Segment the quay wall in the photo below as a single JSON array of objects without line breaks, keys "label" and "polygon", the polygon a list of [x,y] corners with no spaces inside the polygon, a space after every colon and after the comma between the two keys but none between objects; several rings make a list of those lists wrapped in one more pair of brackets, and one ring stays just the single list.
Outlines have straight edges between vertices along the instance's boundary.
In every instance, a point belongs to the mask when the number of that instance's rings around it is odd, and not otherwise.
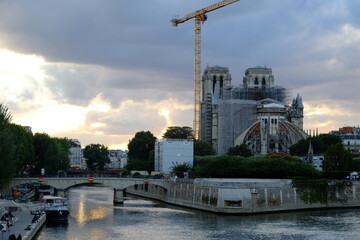
[{"label": "quay wall", "polygon": [[46,221],[46,214],[42,214],[44,215],[41,215],[39,221],[34,224],[32,224],[31,230],[27,231],[23,237],[21,238],[24,240],[32,240],[40,230],[42,228]]},{"label": "quay wall", "polygon": [[236,214],[244,214],[299,210],[329,208],[352,207],[360,207],[360,182],[354,181],[335,181],[333,182],[321,181],[298,182],[295,186],[292,180],[284,179],[195,179],[194,183],[187,183],[169,182],[167,189],[150,183],[146,184],[140,184],[126,188],[126,192],[132,194],[159,200],[168,203],[196,209],[219,213]]}]

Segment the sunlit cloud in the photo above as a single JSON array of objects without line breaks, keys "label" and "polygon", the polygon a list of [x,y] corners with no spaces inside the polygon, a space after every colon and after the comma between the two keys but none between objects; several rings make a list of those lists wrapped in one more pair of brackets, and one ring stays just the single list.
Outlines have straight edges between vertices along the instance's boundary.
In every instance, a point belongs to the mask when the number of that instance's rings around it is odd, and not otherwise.
[{"label": "sunlit cloud", "polygon": [[[0,1],[0,102],[8,106],[13,115],[13,122],[32,127],[34,132],[46,132],[54,136],[80,139],[83,146],[93,142],[124,149],[131,138],[139,131],[150,131],[159,138],[169,126],[193,126],[193,36],[187,25],[177,29],[172,28],[169,22],[164,21],[170,11],[176,14],[203,7],[202,2],[185,4],[180,1],[155,1],[150,4],[156,13],[147,11],[147,6],[139,10],[137,1],[130,1],[127,8],[121,8],[119,2],[103,5],[97,3],[86,5],[87,10],[82,12],[84,4],[75,4],[65,19],[62,14],[69,6],[60,1],[53,3],[42,2],[41,4],[12,1]],[[223,11],[212,14],[213,22],[204,28],[203,58],[205,63],[228,67],[232,75],[232,86],[241,83],[245,68],[266,64],[273,69],[276,84],[292,89],[303,97],[305,106],[304,129],[319,128],[319,132],[326,132],[347,125],[358,126],[360,117],[358,109],[360,80],[360,32],[356,1],[332,0],[324,4],[317,1],[291,1],[275,0],[270,3],[266,1],[242,1]],[[243,31],[232,31],[229,38],[217,39],[229,33],[225,26],[233,26]],[[137,18],[133,18],[132,8],[138,10]],[[25,11],[26,6],[34,5],[33,11]],[[90,24],[83,24],[87,19],[94,19]],[[104,11],[98,11],[100,5]],[[153,21],[146,21],[151,16]]]}]

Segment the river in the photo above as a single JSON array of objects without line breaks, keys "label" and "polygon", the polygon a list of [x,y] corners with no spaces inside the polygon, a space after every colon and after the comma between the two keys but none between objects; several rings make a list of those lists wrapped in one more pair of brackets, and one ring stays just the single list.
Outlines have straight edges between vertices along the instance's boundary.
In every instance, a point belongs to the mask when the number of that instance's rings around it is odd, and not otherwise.
[{"label": "river", "polygon": [[89,240],[120,239],[139,240],[143,239],[154,240],[174,240],[189,239],[193,240],[212,239],[230,240],[241,239],[287,239],[316,239],[320,240],[343,239],[360,239],[360,209],[351,209],[329,210],[266,214],[245,216],[237,216],[219,215],[177,207],[154,201],[133,197],[129,197],[122,206],[113,206],[113,190],[105,187],[84,187],[72,188],[67,195],[69,203],[70,214],[67,222],[48,223],[43,228],[37,238],[39,240],[57,239],[66,240]]}]

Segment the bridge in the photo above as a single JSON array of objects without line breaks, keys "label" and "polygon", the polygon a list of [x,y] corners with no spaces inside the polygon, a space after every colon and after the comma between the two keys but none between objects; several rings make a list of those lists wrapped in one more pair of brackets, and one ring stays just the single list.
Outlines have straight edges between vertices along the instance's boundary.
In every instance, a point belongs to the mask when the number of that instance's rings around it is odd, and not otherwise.
[{"label": "bridge", "polygon": [[54,178],[49,178],[13,178],[10,183],[11,187],[19,186],[19,185],[27,183],[36,183],[40,182],[45,185],[49,185],[55,188],[58,196],[65,196],[65,191],[73,187],[83,185],[94,185],[98,184],[104,186],[112,187],[114,190],[114,196],[113,203],[123,203],[124,199],[123,197],[123,193],[125,189],[131,186],[143,184],[153,184],[168,190],[170,186],[169,180],[159,179],[153,179],[131,178],[104,178],[100,177],[80,178],[79,177],[63,178],[58,177]]}]

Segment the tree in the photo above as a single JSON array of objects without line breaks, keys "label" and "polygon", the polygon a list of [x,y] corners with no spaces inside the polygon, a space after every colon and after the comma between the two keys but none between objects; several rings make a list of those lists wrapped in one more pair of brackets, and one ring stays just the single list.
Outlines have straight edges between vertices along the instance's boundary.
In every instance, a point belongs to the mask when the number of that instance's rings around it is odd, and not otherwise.
[{"label": "tree", "polygon": [[360,157],[356,157],[358,158],[353,158],[353,160],[351,166],[352,166],[351,170],[354,171],[360,171]]},{"label": "tree", "polygon": [[154,150],[156,138],[150,131],[141,131],[136,133],[134,137],[129,141],[128,148],[128,155],[129,161],[126,167],[129,170],[147,170],[149,173],[154,170]]},{"label": "tree", "polygon": [[69,155],[70,143],[68,139],[64,138],[51,138],[48,134],[44,133],[36,133],[34,136],[35,158],[35,162],[34,167],[32,170],[32,174],[39,175],[41,168],[44,168],[46,172],[45,173],[49,175],[53,175],[58,174],[58,171],[67,170],[70,164]]},{"label": "tree", "polygon": [[15,174],[16,168],[16,164],[17,164],[15,160],[16,148],[13,137],[10,127],[10,122],[12,118],[11,114],[6,106],[0,103],[0,186],[7,182]]},{"label": "tree", "polygon": [[54,143],[55,141],[56,151],[56,169],[59,171],[65,171],[69,169],[70,167],[70,151],[71,141],[66,138],[53,138]]},{"label": "tree", "polygon": [[231,156],[226,155],[222,156],[212,156],[198,157],[194,167],[197,177],[236,178],[286,178],[297,177],[318,178],[322,175],[313,166],[294,159],[276,158],[268,158],[260,156],[245,158],[241,156]]},{"label": "tree", "polygon": [[192,167],[191,163],[184,163],[178,164],[179,163],[175,164],[172,168],[172,171],[175,172],[186,172],[192,169]]},{"label": "tree", "polygon": [[350,152],[344,148],[344,146],[340,143],[336,143],[334,146],[334,144],[329,146],[325,153],[323,163],[323,170],[328,171],[346,171],[350,169],[352,160],[352,156]]},{"label": "tree", "polygon": [[290,151],[291,155],[302,156],[303,156],[307,155],[309,147],[310,142],[311,142],[313,149],[314,153],[317,154],[324,153],[330,145],[338,143],[341,143],[341,139],[339,136],[328,134],[320,134],[319,136],[311,137],[304,139],[300,140],[298,143],[294,144],[290,147]]},{"label": "tree", "polygon": [[12,119],[12,115],[9,110],[5,105],[1,104],[0,105],[0,127],[3,127],[11,122]]},{"label": "tree", "polygon": [[251,151],[246,144],[242,144],[234,147],[230,147],[227,153],[227,155],[232,156],[238,156],[249,157],[253,155]]},{"label": "tree", "polygon": [[199,156],[214,155],[215,153],[215,152],[212,146],[208,142],[201,140],[194,140],[194,154],[195,156]]},{"label": "tree", "polygon": [[0,186],[1,186],[11,179],[15,173],[16,169],[16,162],[14,161],[15,157],[16,150],[11,133],[10,128],[5,126],[0,126]]},{"label": "tree", "polygon": [[14,161],[16,162],[16,172],[21,172],[21,173],[27,169],[30,165],[34,164],[35,160],[35,152],[34,147],[33,134],[22,126],[14,124],[10,124],[9,126],[16,150],[14,157]]},{"label": "tree", "polygon": [[171,126],[170,128],[169,126],[163,136],[163,138],[172,139],[193,139],[194,137],[194,133],[192,128],[191,127],[183,126],[184,127],[176,126]]},{"label": "tree", "polygon": [[105,164],[110,163],[109,153],[108,148],[103,145],[97,144],[91,144],[86,146],[83,153],[86,160],[87,165],[90,170],[103,170],[105,166]]},{"label": "tree", "polygon": [[137,132],[133,138],[129,141],[128,148],[128,156],[130,161],[134,159],[142,160],[144,161],[149,160],[150,155],[150,151],[154,149],[156,138],[150,131],[140,131],[142,132]]}]

